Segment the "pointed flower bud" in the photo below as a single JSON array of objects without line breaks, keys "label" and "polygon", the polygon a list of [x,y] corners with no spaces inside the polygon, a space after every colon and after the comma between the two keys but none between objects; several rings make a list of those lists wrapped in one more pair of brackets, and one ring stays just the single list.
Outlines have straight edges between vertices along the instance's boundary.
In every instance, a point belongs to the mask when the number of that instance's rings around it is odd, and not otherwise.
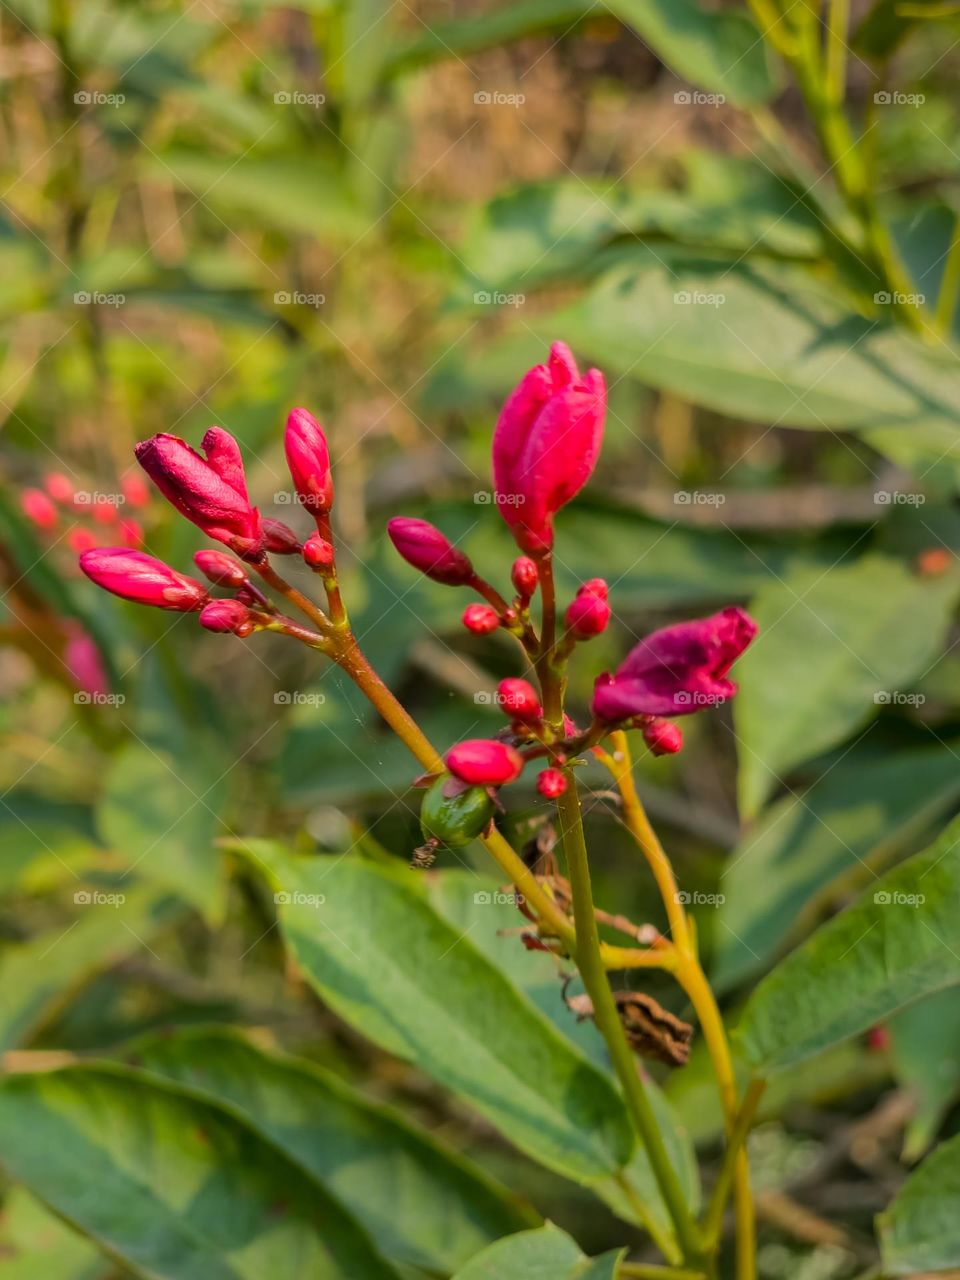
[{"label": "pointed flower bud", "polygon": [[603,632],[607,627],[611,613],[607,598],[607,584],[601,579],[591,579],[580,587],[576,596],[567,609],[565,617],[566,630],[580,640],[588,639]]},{"label": "pointed flower bud", "polygon": [[581,490],[595,467],[602,442],[606,393],[601,372],[591,368],[582,378],[568,346],[557,342],[552,345],[548,363],[531,368],[505,402],[496,427],[493,444],[493,470],[498,510],[509,525],[520,548],[533,554],[553,547],[553,516]]},{"label": "pointed flower bud", "polygon": [[288,414],[284,441],[286,458],[295,488],[302,502],[314,516],[323,516],[332,508],[334,493],[327,441],[321,425],[306,408],[295,408]]},{"label": "pointed flower bud", "polygon": [[430,523],[418,518],[394,517],[387,524],[388,534],[397,551],[407,562],[430,578],[445,585],[461,586],[473,577],[473,568],[469,558],[455,547],[440,530]]},{"label": "pointed flower bud", "polygon": [[218,427],[211,427],[202,439],[205,459],[177,436],[161,433],[136,446],[136,456],[142,467],[173,506],[211,537],[224,543],[243,559],[256,559],[264,550],[264,539],[259,513],[249,502],[239,446],[229,433]]},{"label": "pointed flower bud", "polygon": [[299,554],[301,550],[301,544],[296,534],[285,522],[271,518],[264,518],[262,522],[266,550],[271,553],[284,555]]},{"label": "pointed flower bud", "polygon": [[79,557],[80,568],[97,585],[123,598],[139,603],[181,612],[188,612],[200,609],[208,598],[207,591],[199,582],[182,574],[160,561],[142,552],[125,548],[96,548],[86,551]]},{"label": "pointed flower bud", "polygon": [[498,703],[509,716],[525,723],[539,721],[542,717],[542,708],[536,691],[529,682],[521,678],[506,678],[498,685]]},{"label": "pointed flower bud", "polygon": [[513,585],[519,596],[527,601],[532,597],[537,587],[539,579],[539,571],[535,561],[528,557],[522,555],[513,562],[511,573],[511,578]]},{"label": "pointed flower bud", "polygon": [[32,488],[24,491],[21,495],[21,509],[29,520],[39,529],[49,531],[56,527],[59,518],[56,508],[47,495],[41,490]]},{"label": "pointed flower bud", "polygon": [[668,720],[658,717],[652,717],[643,725],[642,732],[643,739],[653,755],[658,756],[669,754],[674,754],[680,751],[683,745],[683,734],[679,727]]},{"label": "pointed flower bud", "polygon": [[200,624],[208,630],[220,633],[233,633],[242,637],[249,634],[254,629],[250,613],[245,604],[233,599],[216,599],[208,602],[201,611],[199,617]]},{"label": "pointed flower bud", "polygon": [[743,609],[731,607],[709,617],[657,630],[635,646],[614,674],[601,675],[594,686],[593,709],[595,716],[604,722],[615,723],[639,715],[667,716],[687,714],[724,702],[736,693],[737,685],[726,677],[730,668],[755,637],[758,626]]},{"label": "pointed flower bud", "polygon": [[194,562],[198,570],[213,584],[236,589],[247,583],[247,571],[241,563],[224,553],[214,550],[203,549],[195,553]]},{"label": "pointed flower bud", "polygon": [[524,759],[515,748],[496,740],[484,739],[473,739],[458,744],[447,753],[446,763],[451,773],[462,781],[472,785],[497,786],[511,782],[518,777],[524,766]]},{"label": "pointed flower bud", "polygon": [[78,555],[97,546],[97,536],[90,530],[81,526],[75,526],[67,531],[66,538],[69,547]]},{"label": "pointed flower bud", "polygon": [[544,769],[538,776],[536,786],[538,793],[549,799],[555,799],[564,793],[567,788],[567,779],[563,772],[554,768]]},{"label": "pointed flower bud", "polygon": [[500,618],[496,611],[488,604],[474,603],[466,607],[462,616],[463,625],[471,632],[478,635],[490,634],[500,626]]}]

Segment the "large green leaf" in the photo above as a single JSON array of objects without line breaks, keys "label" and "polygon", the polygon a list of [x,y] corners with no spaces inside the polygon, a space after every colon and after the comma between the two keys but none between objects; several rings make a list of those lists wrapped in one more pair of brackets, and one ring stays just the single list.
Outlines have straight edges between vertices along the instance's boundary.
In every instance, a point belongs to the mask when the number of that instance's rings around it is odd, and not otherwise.
[{"label": "large green leaf", "polygon": [[508,1195],[469,1163],[408,1124],[396,1111],[368,1100],[333,1075],[303,1060],[264,1053],[233,1032],[200,1029],[138,1042],[133,1051],[137,1066],[162,1074],[237,1109],[249,1123],[304,1168],[355,1216],[391,1260],[445,1273],[454,1270],[488,1242],[530,1225],[531,1217],[509,1201]]},{"label": "large green leaf", "polygon": [[904,1159],[912,1161],[920,1158],[931,1145],[946,1114],[960,1093],[960,988],[951,987],[900,1010],[889,1022],[891,1063],[896,1080],[913,1096],[914,1108],[906,1127],[903,1151]]},{"label": "large green leaf", "polygon": [[69,1222],[142,1277],[157,1280],[257,1280],[303,1275],[320,1280],[398,1280],[398,1273],[382,1259],[346,1209],[283,1154],[231,1114],[162,1081],[118,1067],[73,1067],[46,1074],[7,1077],[0,1085],[0,1161],[8,1176],[22,1183]]},{"label": "large green leaf", "polygon": [[528,1231],[491,1245],[457,1272],[453,1280],[615,1280],[618,1264],[627,1250],[615,1250],[593,1260],[587,1258],[573,1239],[553,1224],[548,1223],[540,1229]]},{"label": "large green leaf", "polygon": [[800,570],[765,587],[749,607],[759,625],[759,635],[735,668],[740,691],[734,706],[740,762],[739,786],[742,811],[753,816],[784,774],[799,763],[835,745],[886,706],[907,695],[911,682],[923,674],[940,650],[960,586],[955,571],[934,579],[920,577],[895,559],[872,555],[827,571]]},{"label": "large green leaf", "polygon": [[808,928],[821,894],[840,877],[868,877],[878,861],[889,858],[922,833],[960,796],[960,775],[955,749],[936,746],[879,755],[853,751],[803,794],[789,794],[771,805],[728,857],[720,887],[725,898],[719,907],[713,941],[711,979],[717,989],[727,989],[762,969],[796,937],[799,929]]},{"label": "large green leaf", "polygon": [[285,939],[311,983],[337,1013],[385,1049],[417,1064],[423,1071],[470,1102],[520,1148],[566,1176],[585,1181],[613,1175],[629,1161],[635,1145],[625,1107],[609,1078],[572,1046],[526,998],[520,994],[463,933],[438,916],[416,888],[408,870],[364,862],[355,857],[295,859],[270,842],[253,841],[243,849],[260,862],[278,888],[280,925]]},{"label": "large green leaf", "polygon": [[960,1134],[939,1146],[901,1188],[890,1207],[878,1219],[878,1230],[884,1274],[892,1276],[911,1276],[960,1268],[960,1215],[956,1212],[960,1197]]},{"label": "large green leaf", "polygon": [[918,998],[960,983],[960,819],[951,824],[932,847],[913,856],[875,882],[857,902],[822,927],[775,968],[759,985],[749,1000],[735,1035],[741,1051],[753,1068],[764,1074],[804,1059],[875,1024]]},{"label": "large green leaf", "polygon": [[17,1188],[5,1196],[0,1221],[0,1280],[103,1280],[107,1273],[107,1263],[97,1249],[81,1236],[67,1227],[24,1190]]}]

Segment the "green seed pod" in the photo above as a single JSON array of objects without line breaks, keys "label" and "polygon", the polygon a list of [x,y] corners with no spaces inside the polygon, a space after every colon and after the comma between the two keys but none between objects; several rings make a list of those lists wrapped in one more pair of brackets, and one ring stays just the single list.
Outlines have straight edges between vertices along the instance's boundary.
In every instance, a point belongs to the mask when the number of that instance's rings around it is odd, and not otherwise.
[{"label": "green seed pod", "polygon": [[451,780],[448,774],[434,781],[423,799],[420,817],[424,839],[436,841],[450,848],[459,848],[466,845],[483,831],[493,816],[494,803],[484,787],[470,786],[449,797],[444,792]]}]

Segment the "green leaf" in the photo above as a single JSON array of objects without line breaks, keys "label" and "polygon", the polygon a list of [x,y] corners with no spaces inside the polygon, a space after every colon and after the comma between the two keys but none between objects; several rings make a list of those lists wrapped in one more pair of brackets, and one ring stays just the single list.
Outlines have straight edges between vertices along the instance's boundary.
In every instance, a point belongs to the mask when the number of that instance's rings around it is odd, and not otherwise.
[{"label": "green leaf", "polygon": [[878,1217],[877,1225],[884,1273],[891,1276],[911,1276],[960,1267],[960,1215],[956,1211],[960,1198],[960,1134],[938,1147],[901,1188],[889,1208]]},{"label": "green leaf", "polygon": [[724,899],[719,908],[712,952],[711,979],[715,989],[726,990],[766,967],[802,929],[808,929],[821,894],[840,877],[864,876],[925,831],[960,795],[960,777],[955,750],[938,746],[879,755],[853,751],[802,795],[787,795],[769,807],[728,857],[720,886]]},{"label": "green leaf", "polygon": [[915,1106],[906,1128],[903,1153],[904,1159],[912,1162],[920,1158],[932,1143],[947,1112],[960,1093],[960,989],[948,989],[911,1005],[894,1015],[888,1024],[891,1038],[890,1058],[895,1079],[911,1093]]},{"label": "green leaf", "polygon": [[913,681],[922,675],[941,649],[960,586],[956,572],[934,579],[923,579],[896,560],[873,554],[828,570],[800,570],[764,588],[749,607],[759,626],[759,635],[734,669],[740,689],[734,709],[739,749],[739,790],[742,812],[752,817],[789,769],[835,745],[874,716],[881,707],[905,695]]},{"label": "green leaf", "polygon": [[465,1099],[522,1150],[569,1177],[585,1181],[612,1175],[630,1160],[635,1144],[625,1106],[610,1080],[584,1057],[513,987],[467,937],[440,918],[418,892],[408,869],[369,864],[354,857],[294,859],[270,842],[254,841],[237,848],[260,862],[278,887],[280,929],[307,977],[333,1010],[380,1046],[409,1061]]},{"label": "green leaf", "polygon": [[491,1245],[455,1274],[452,1280],[615,1280],[618,1265],[627,1249],[615,1250],[590,1261],[572,1238],[550,1222],[543,1227],[519,1234]]},{"label": "green leaf", "polygon": [[761,1074],[795,1063],[868,1028],[917,999],[960,983],[960,822],[955,820],[934,844],[877,880],[856,903],[819,929],[763,979],[748,1002],[735,1035],[748,1062]]},{"label": "green leaf", "polygon": [[321,1280],[398,1280],[398,1273],[383,1260],[343,1206],[285,1156],[231,1114],[158,1080],[120,1067],[103,1065],[6,1078],[0,1085],[0,1161],[9,1177],[21,1182],[61,1216],[140,1276],[154,1280],[255,1280],[302,1275]]},{"label": "green leaf", "polygon": [[89,1242],[66,1226],[22,1189],[15,1189],[4,1198],[0,1223],[0,1280],[103,1280],[108,1266],[101,1255]]},{"label": "green leaf", "polygon": [[370,1101],[331,1074],[303,1060],[264,1053],[238,1034],[203,1028],[135,1043],[131,1051],[137,1066],[164,1075],[237,1110],[246,1121],[305,1169],[353,1214],[391,1260],[447,1274],[490,1241],[530,1225],[530,1216],[511,1203],[505,1190],[490,1181],[477,1168],[408,1123],[393,1109]]}]

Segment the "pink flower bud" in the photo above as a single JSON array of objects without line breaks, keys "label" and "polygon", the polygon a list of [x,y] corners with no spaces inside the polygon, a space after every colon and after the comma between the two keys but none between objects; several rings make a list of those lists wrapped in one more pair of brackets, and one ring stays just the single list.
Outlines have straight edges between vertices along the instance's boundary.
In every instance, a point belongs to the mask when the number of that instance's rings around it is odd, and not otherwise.
[{"label": "pink flower bud", "polygon": [[256,560],[264,550],[264,538],[259,513],[249,502],[239,446],[229,433],[218,427],[211,427],[202,440],[205,458],[176,436],[161,433],[136,446],[136,458],[170,503],[209,536],[228,545],[240,558]]},{"label": "pink flower bud", "polygon": [[78,689],[91,695],[104,695],[110,692],[109,680],[103,664],[99,649],[91,636],[77,623],[69,622],[63,660],[66,668]]},{"label": "pink flower bud", "polygon": [[489,634],[496,630],[500,624],[499,614],[488,604],[474,603],[466,607],[462,616],[463,625],[474,634],[481,635]]},{"label": "pink flower bud", "polygon": [[59,518],[55,507],[48,496],[39,489],[32,488],[24,491],[21,495],[21,509],[29,520],[38,528],[45,531],[49,531],[56,527]]},{"label": "pink flower bud", "polygon": [[95,534],[85,527],[77,526],[70,529],[66,535],[67,544],[75,553],[79,554],[97,546],[97,539]]},{"label": "pink flower bud", "polygon": [[121,490],[128,504],[136,508],[143,508],[149,504],[149,489],[141,476],[135,472],[129,472],[121,478]]},{"label": "pink flower bud", "polygon": [[247,580],[247,571],[241,563],[224,553],[214,550],[200,550],[194,554],[194,562],[198,570],[213,584],[236,589],[244,585]]},{"label": "pink flower bud", "polygon": [[117,507],[114,503],[100,500],[93,503],[90,510],[93,521],[99,524],[108,526],[117,523],[119,514]]},{"label": "pink flower bud", "polygon": [[335,549],[332,543],[322,537],[319,533],[315,532],[305,542],[302,549],[303,560],[311,567],[322,571],[332,568],[335,562]]},{"label": "pink flower bud", "polygon": [[687,714],[724,702],[736,693],[737,685],[726,678],[730,667],[749,645],[757,633],[757,625],[743,609],[731,607],[709,617],[668,627],[652,633],[632,649],[614,675],[603,674],[596,681],[593,700],[593,712],[597,718],[608,723],[615,723],[640,715],[667,716]]},{"label": "pink flower bud", "polygon": [[523,722],[534,722],[542,719],[542,708],[536,691],[530,683],[521,678],[505,678],[498,686],[498,704],[512,717]]},{"label": "pink flower bud", "polygon": [[288,415],[285,432],[285,454],[295,488],[303,503],[314,516],[325,515],[332,508],[334,493],[327,441],[321,425],[306,408],[295,408]]},{"label": "pink flower bud", "polygon": [[144,540],[143,528],[137,520],[131,517],[124,517],[119,522],[118,527],[125,545],[134,548],[142,547]]},{"label": "pink flower bud", "polygon": [[232,633],[242,637],[249,634],[254,629],[250,613],[246,606],[238,600],[228,599],[217,599],[208,601],[200,612],[199,623],[209,631],[221,633]]},{"label": "pink flower bud", "polygon": [[451,773],[462,781],[471,785],[498,786],[516,780],[524,766],[524,759],[515,748],[496,740],[484,739],[475,739],[462,742],[447,752],[446,763]]},{"label": "pink flower bud", "polygon": [[271,518],[264,518],[262,524],[266,550],[271,553],[284,555],[299,554],[301,550],[301,544],[296,534],[285,522]]},{"label": "pink flower bud", "polygon": [[578,639],[585,640],[603,632],[606,628],[610,617],[610,608],[605,598],[582,587],[567,609],[565,617],[566,630]]},{"label": "pink flower bud", "polygon": [[577,594],[586,593],[594,595],[604,600],[608,599],[609,590],[607,582],[601,578],[595,578],[585,581],[578,589]]},{"label": "pink flower bud", "polygon": [[646,744],[655,756],[674,754],[680,751],[683,745],[683,737],[682,732],[678,726],[667,720],[657,717],[653,717],[642,726],[642,735]]},{"label": "pink flower bud", "polygon": [[44,488],[51,499],[55,502],[63,504],[71,504],[74,496],[74,484],[65,474],[52,472],[44,476]]},{"label": "pink flower bud", "polygon": [[558,341],[551,348],[548,364],[533,367],[511,393],[499,417],[493,440],[493,467],[498,509],[508,524],[520,548],[533,554],[553,547],[553,516],[581,490],[595,467],[602,441],[606,394],[603,376],[593,368],[581,378],[570,349]]},{"label": "pink flower bud", "polygon": [[459,586],[469,581],[473,575],[473,567],[468,557],[453,546],[443,533],[429,522],[418,518],[394,517],[387,524],[388,534],[397,551],[407,562],[430,578],[445,585]]},{"label": "pink flower bud", "polygon": [[522,555],[513,562],[511,573],[511,579],[517,593],[524,599],[531,599],[537,587],[539,579],[539,571],[535,561],[528,557]]},{"label": "pink flower bud", "polygon": [[139,603],[181,612],[188,612],[200,609],[208,598],[206,590],[200,583],[182,574],[160,561],[142,552],[123,548],[96,548],[83,552],[79,561],[82,571],[99,586],[123,598]]},{"label": "pink flower bud", "polygon": [[547,768],[538,775],[536,786],[538,793],[549,799],[555,799],[565,792],[568,784],[566,776],[559,770],[554,768]]}]

